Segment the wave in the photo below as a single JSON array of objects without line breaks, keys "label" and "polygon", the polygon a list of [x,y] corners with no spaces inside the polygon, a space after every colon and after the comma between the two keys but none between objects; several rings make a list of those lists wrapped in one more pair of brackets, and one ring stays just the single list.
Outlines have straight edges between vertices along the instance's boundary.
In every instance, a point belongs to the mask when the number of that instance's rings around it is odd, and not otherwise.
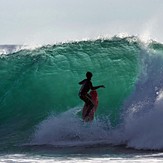
[{"label": "wave", "polygon": [[[0,55],[0,72],[2,79],[0,85],[0,122],[1,124],[0,129],[2,132],[1,139],[7,140],[12,134],[14,138],[4,142],[12,144],[25,142],[33,134],[31,144],[76,145],[78,144],[97,143],[125,144],[130,147],[141,149],[162,149],[161,138],[161,110],[161,100],[163,76],[162,78],[163,45],[153,41],[146,46],[136,37],[129,37],[123,38],[115,37],[110,39],[103,39],[64,43],[44,46],[33,49],[21,49],[12,53]],[[77,96],[79,88],[78,82],[85,78],[85,71],[92,71],[94,75],[93,80],[94,85],[104,84],[107,88],[98,90],[99,98],[99,104],[96,116],[96,120],[91,124],[83,124],[80,119],[80,113],[76,114],[73,113],[81,109],[83,104]]]}]

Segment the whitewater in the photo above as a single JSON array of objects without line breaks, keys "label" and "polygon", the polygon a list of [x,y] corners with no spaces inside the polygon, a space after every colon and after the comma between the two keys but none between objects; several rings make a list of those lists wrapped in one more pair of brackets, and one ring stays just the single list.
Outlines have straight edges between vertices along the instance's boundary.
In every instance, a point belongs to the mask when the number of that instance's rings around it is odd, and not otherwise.
[{"label": "whitewater", "polygon": [[[96,155],[100,150],[104,154],[115,159],[111,162],[119,162],[126,159],[123,158],[126,152],[128,158],[135,157],[135,160],[140,161],[142,157],[149,159],[148,155],[149,151],[153,151],[150,155],[151,162],[154,157],[162,158],[161,154],[158,155],[154,152],[161,152],[163,148],[163,131],[162,127],[163,123],[163,45],[155,41],[144,42],[138,37],[134,36],[120,37],[117,36],[110,38],[68,42],[29,48],[29,46],[16,45],[0,46],[0,74],[1,78],[0,83],[0,151],[5,153],[5,161],[11,161],[32,157],[25,154],[21,155],[8,154],[8,152],[13,153],[31,151],[37,153],[52,153],[57,155],[56,162],[62,160],[58,159],[65,154],[69,153],[85,154],[93,151]],[[81,110],[83,106],[83,102],[79,99],[78,94],[79,87],[78,82],[85,78],[86,71],[91,71],[93,75],[92,81],[94,85],[104,84],[106,88],[98,90],[99,101],[99,105],[95,116],[95,120],[91,123],[83,123],[81,116]],[[50,161],[51,157],[48,154],[48,158],[39,156],[39,159],[46,159]],[[37,156],[31,158],[31,162],[36,162]],[[113,152],[124,155],[114,156]],[[77,161],[87,161],[81,157]],[[95,158],[93,161],[101,161]],[[68,161],[73,162],[70,157]],[[0,159],[4,160],[4,155]]]}]

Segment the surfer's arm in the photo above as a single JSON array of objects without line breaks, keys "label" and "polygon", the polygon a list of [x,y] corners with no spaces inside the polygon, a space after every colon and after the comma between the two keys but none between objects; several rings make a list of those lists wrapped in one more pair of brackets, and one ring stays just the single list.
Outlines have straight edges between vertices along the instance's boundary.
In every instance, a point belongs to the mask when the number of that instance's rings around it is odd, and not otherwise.
[{"label": "surfer's arm", "polygon": [[91,84],[91,90],[95,90],[99,88],[105,88],[105,86],[104,85],[96,86],[94,86],[96,87],[92,86],[92,82]]}]

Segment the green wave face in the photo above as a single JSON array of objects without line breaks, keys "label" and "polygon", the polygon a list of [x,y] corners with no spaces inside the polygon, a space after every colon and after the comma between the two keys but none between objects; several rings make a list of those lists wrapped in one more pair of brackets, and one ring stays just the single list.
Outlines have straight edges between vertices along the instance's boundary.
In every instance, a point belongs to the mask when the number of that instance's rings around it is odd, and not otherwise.
[{"label": "green wave face", "polygon": [[[83,106],[83,102],[79,99],[78,94],[80,87],[77,83],[84,79],[86,71],[91,71],[93,75],[92,81],[94,86],[103,84],[107,88],[98,90],[99,98],[99,104],[96,116],[109,116],[113,125],[116,123],[119,117],[121,105],[127,96],[131,93],[139,72],[139,57],[140,48],[137,42],[133,41],[129,41],[129,38],[122,39],[118,38],[114,38],[110,40],[105,40],[85,41],[61,44],[50,46],[46,46],[33,50],[21,50],[21,51],[6,55],[2,55],[0,59],[0,74],[1,78],[0,85],[0,121],[3,125],[2,130],[5,124],[12,132],[24,132],[31,129],[42,120],[51,112],[58,114],[76,106]],[[10,131],[6,128],[4,135]]]}]

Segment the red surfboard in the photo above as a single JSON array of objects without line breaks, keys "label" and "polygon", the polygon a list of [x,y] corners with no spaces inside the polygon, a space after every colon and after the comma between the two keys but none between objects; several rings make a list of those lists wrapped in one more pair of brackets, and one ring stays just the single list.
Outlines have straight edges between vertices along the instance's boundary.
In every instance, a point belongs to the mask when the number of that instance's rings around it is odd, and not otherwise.
[{"label": "red surfboard", "polygon": [[82,117],[84,121],[89,122],[87,121],[92,121],[94,119],[94,115],[97,109],[98,103],[98,95],[96,91],[97,90],[93,90],[88,94],[90,94],[92,101],[94,104],[94,106],[90,112],[88,116],[85,116],[90,106],[85,104],[82,111]]}]

